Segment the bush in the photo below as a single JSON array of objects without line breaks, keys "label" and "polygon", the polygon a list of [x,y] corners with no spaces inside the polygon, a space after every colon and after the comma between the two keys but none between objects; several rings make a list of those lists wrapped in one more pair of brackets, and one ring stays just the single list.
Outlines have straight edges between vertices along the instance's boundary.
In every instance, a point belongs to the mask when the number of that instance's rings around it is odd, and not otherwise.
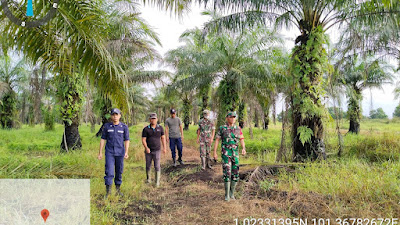
[{"label": "bush", "polygon": [[394,114],[393,112],[393,117],[400,117],[400,105],[398,105],[395,109]]},{"label": "bush", "polygon": [[385,119],[389,117],[385,114],[385,113],[382,108],[379,108],[375,110],[371,110],[370,113],[370,118],[373,119]]}]

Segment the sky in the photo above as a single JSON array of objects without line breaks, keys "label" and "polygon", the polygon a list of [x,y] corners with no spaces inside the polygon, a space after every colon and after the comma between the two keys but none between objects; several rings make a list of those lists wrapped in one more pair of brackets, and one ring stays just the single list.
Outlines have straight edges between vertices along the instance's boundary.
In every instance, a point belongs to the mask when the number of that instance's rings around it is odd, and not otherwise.
[{"label": "sky", "polygon": [[[150,6],[141,6],[141,17],[147,21],[159,35],[162,45],[163,46],[156,46],[156,50],[163,56],[168,50],[174,49],[183,44],[178,41],[180,35],[186,30],[197,27],[201,28],[204,23],[208,21],[210,17],[201,15],[201,12],[205,10],[204,8],[197,5],[192,5],[190,11],[186,13],[180,19],[169,13]],[[364,90],[362,106],[364,115],[368,117],[371,107],[371,95],[372,97],[372,102],[373,110],[382,107],[386,114],[391,118],[395,108],[399,104],[399,100],[394,100],[393,91],[395,87],[394,85],[383,85],[381,89]],[[294,40],[300,32],[293,30],[284,30],[280,32],[287,39],[285,47],[290,50],[294,45]],[[145,85],[149,91],[149,95],[154,95],[155,89],[152,85]],[[329,33],[331,40],[337,39],[338,34],[333,30]],[[282,102],[278,102],[277,107],[277,112],[282,111]],[[345,110],[347,110],[346,104],[346,100],[342,100],[342,105]],[[155,69],[158,67],[153,65],[151,69]],[[164,69],[166,68],[160,67],[158,69]]]}]

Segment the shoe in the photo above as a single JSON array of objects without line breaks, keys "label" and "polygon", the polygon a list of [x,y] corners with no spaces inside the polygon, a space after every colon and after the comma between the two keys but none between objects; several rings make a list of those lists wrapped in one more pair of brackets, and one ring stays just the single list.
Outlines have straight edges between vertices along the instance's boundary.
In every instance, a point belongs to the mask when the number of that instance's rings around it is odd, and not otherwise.
[{"label": "shoe", "polygon": [[182,160],[178,160],[178,161],[180,164],[181,165],[185,165],[183,161]]},{"label": "shoe", "polygon": [[212,169],[211,164],[211,159],[207,158],[206,161],[206,165],[208,166],[205,166],[209,169]]},{"label": "shoe", "polygon": [[225,188],[225,201],[230,201],[230,182],[228,181],[229,182],[224,182]]},{"label": "shoe", "polygon": [[173,159],[173,167],[176,167],[177,165],[176,161],[177,160]]},{"label": "shoe", "polygon": [[146,174],[147,180],[146,178],[146,183],[151,183],[150,172],[150,170],[147,171],[146,169]]},{"label": "shoe", "polygon": [[116,195],[120,196],[121,197],[125,196],[123,195],[125,194],[121,193],[120,189],[120,185],[116,185]]},{"label": "shoe", "polygon": [[236,200],[234,195],[237,182],[238,181],[233,181],[231,182],[230,193],[230,199]]},{"label": "shoe", "polygon": [[205,170],[205,167],[206,161],[205,157],[201,157],[201,169],[204,170]]},{"label": "shoe", "polygon": [[159,187],[160,185],[160,181],[161,171],[156,171],[156,187]]},{"label": "shoe", "polygon": [[107,199],[110,194],[111,196],[111,185],[106,185],[106,192],[105,199]]}]

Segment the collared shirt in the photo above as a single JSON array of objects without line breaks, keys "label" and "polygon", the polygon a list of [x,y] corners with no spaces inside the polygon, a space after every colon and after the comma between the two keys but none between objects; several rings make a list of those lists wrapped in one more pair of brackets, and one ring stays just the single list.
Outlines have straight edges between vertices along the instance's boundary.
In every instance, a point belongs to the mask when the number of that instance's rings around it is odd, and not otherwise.
[{"label": "collared shirt", "polygon": [[155,128],[154,128],[150,125],[147,126],[143,128],[142,135],[142,137],[146,137],[146,143],[151,152],[158,151],[161,149],[161,136],[165,135],[164,134],[164,130],[162,126],[157,124]]},{"label": "collared shirt", "polygon": [[120,122],[119,124],[115,125],[112,123],[106,123],[104,126],[101,138],[106,140],[106,144],[105,148],[106,154],[111,154],[117,156],[124,156],[125,154],[124,141],[130,140],[129,139],[129,131],[128,126],[123,123]]}]

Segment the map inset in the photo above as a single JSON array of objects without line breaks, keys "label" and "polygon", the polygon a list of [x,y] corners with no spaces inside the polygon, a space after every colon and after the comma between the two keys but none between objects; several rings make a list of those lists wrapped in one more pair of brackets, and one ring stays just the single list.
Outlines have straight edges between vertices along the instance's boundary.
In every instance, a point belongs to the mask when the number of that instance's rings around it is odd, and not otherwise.
[{"label": "map inset", "polygon": [[[90,179],[0,179],[0,225],[27,225],[32,224],[61,225],[66,224],[70,225],[75,224],[90,225]],[[48,210],[48,215],[45,223],[42,213],[43,209]]]}]

